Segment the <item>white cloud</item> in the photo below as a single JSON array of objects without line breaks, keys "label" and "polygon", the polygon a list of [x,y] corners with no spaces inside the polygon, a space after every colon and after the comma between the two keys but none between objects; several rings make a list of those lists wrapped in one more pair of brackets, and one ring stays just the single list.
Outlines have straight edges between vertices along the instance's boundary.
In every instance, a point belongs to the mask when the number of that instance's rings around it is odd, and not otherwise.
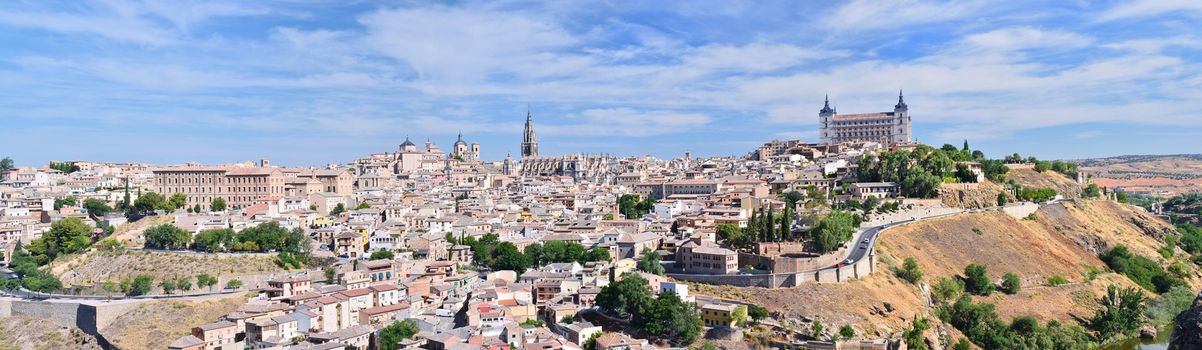
[{"label": "white cloud", "polygon": [[1146,17],[1170,13],[1190,13],[1197,14],[1202,13],[1202,2],[1195,0],[1137,0],[1120,4],[1102,13],[1095,18],[1100,21],[1108,21],[1124,19]]},{"label": "white cloud", "polygon": [[823,16],[823,25],[841,31],[864,31],[882,29],[903,29],[908,26],[929,23],[933,23],[965,18],[981,14],[988,4],[984,1],[974,0],[954,1],[896,0],[854,0],[837,9],[833,14]]},{"label": "white cloud", "polygon": [[485,81],[493,74],[513,74],[520,75],[541,72],[545,73],[568,70],[580,64],[557,52],[577,43],[577,39],[555,23],[531,14],[462,8],[440,7],[381,10],[358,18],[367,30],[366,40],[375,50],[408,63],[424,80]]},{"label": "white cloud", "polygon": [[1031,27],[1024,26],[1001,29],[967,36],[965,41],[974,47],[988,50],[1009,51],[1039,48],[1072,49],[1089,45],[1093,39],[1074,33],[1055,30],[1042,30]]},{"label": "white cloud", "polygon": [[565,124],[540,126],[540,135],[554,135],[558,136],[571,135],[596,136],[648,136],[683,133],[707,126],[713,119],[702,113],[681,112],[662,110],[638,110],[623,107],[619,108],[588,109],[567,118],[571,123]]}]

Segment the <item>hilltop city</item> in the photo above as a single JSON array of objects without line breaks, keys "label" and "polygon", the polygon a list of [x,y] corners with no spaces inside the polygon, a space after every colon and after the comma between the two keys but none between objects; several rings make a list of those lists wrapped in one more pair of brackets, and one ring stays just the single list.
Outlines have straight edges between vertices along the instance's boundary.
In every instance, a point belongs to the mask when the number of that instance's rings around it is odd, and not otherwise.
[{"label": "hilltop city", "polygon": [[[1180,249],[1172,225],[1160,223],[1164,202],[1091,182],[1091,173],[1076,162],[1041,160],[1033,156],[985,154],[968,144],[935,146],[915,142],[906,97],[900,92],[887,112],[840,114],[827,98],[817,113],[819,140],[770,140],[738,157],[697,157],[686,150],[673,159],[593,153],[540,154],[537,117],[527,111],[521,139],[502,146],[517,151],[501,160],[482,159],[481,145],[462,133],[445,150],[433,141],[401,140],[396,147],[323,167],[278,167],[268,160],[230,164],[154,164],[66,160],[21,167],[6,158],[0,184],[0,245],[6,265],[6,314],[45,318],[70,328],[77,347],[201,349],[422,349],[435,350],[735,348],[802,347],[809,349],[1006,348],[1041,337],[1063,349],[1089,348],[1107,337],[1157,332],[1139,323],[1075,326],[1065,314],[1015,306],[1026,290],[1045,288],[1052,303],[1071,294],[1088,301],[1108,298],[1096,280],[1134,287],[1108,293],[1172,293],[1201,281],[1187,254],[1202,248],[1202,231],[1183,235]],[[1130,320],[1118,304],[1113,309],[1082,306],[1075,314],[1101,323]],[[1138,275],[1114,264],[1159,249],[1165,257]],[[1021,329],[998,320],[1003,316],[1044,312]],[[995,328],[973,328],[968,322],[985,322]],[[1146,207],[1126,205],[1139,197]]]}]

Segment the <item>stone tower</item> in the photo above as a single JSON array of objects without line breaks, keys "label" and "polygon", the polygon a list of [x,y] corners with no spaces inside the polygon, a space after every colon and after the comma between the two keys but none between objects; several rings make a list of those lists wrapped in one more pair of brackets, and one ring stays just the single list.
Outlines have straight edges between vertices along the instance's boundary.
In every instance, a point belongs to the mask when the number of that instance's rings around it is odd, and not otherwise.
[{"label": "stone tower", "polygon": [[528,108],[528,111],[523,134],[523,140],[521,144],[520,154],[522,158],[532,158],[538,156],[538,143],[532,119],[532,116]]},{"label": "stone tower", "polygon": [[827,95],[824,102],[824,106],[820,111],[819,115],[820,119],[820,143],[830,143],[833,136],[833,131],[831,127],[832,119],[836,113],[836,110],[829,105],[829,95]]},{"label": "stone tower", "polygon": [[911,121],[908,112],[908,106],[904,101],[904,97],[901,90],[899,89],[899,98],[898,102],[895,106],[894,113],[894,118],[896,121],[894,137],[891,141],[894,144],[903,143],[907,143],[912,140],[911,127]]}]

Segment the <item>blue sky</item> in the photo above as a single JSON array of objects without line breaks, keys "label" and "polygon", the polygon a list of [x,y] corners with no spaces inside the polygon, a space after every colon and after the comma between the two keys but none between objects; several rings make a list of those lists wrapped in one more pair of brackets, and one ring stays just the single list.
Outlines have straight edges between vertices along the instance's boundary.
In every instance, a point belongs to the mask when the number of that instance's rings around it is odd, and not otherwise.
[{"label": "blue sky", "polygon": [[461,130],[469,141],[480,141],[486,159],[517,153],[527,104],[533,109],[543,154],[590,152],[671,157],[690,149],[696,155],[742,155],[770,138],[816,139],[817,112],[826,93],[842,113],[889,111],[904,87],[919,141],[937,145],[965,140],[995,157],[1017,151],[1046,158],[1072,158],[1127,154],[1198,153],[1202,141],[1202,1],[966,1],[884,0],[838,2],[639,1],[361,2],[333,1],[29,1],[0,1],[0,152],[23,164],[42,164],[51,159],[216,163],[271,158],[275,164],[314,165],[345,162],[368,153],[394,150],[405,137],[449,146]]}]

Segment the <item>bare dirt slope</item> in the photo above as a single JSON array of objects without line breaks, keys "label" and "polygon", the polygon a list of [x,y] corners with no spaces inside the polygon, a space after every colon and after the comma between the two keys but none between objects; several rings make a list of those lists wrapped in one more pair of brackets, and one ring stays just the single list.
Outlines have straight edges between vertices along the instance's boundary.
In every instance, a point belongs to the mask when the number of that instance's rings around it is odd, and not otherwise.
[{"label": "bare dirt slope", "polygon": [[171,342],[190,333],[191,328],[216,321],[222,316],[234,311],[248,299],[244,294],[200,301],[188,301],[172,300],[148,302],[114,320],[112,324],[100,332],[117,347],[123,349],[165,349]]},{"label": "bare dirt slope", "polygon": [[0,350],[31,350],[54,349],[74,349],[97,350],[101,349],[96,339],[77,328],[63,327],[52,321],[40,318],[24,316],[11,316],[0,319]]},{"label": "bare dirt slope", "polygon": [[118,281],[125,277],[147,274],[157,278],[176,278],[207,273],[214,276],[227,277],[280,272],[284,271],[273,262],[270,255],[226,255],[154,252],[135,250],[128,250],[122,252],[96,251],[65,269],[59,276],[64,283],[70,285],[91,285],[108,281]]},{"label": "bare dirt slope", "polygon": [[[968,214],[922,222],[886,231],[878,243],[878,251],[886,260],[901,261],[907,257],[914,257],[926,274],[925,281],[932,282],[941,277],[956,277],[970,263],[987,265],[990,278],[999,280],[1004,273],[1015,273],[1023,280],[1023,289],[1018,295],[1008,296],[1000,293],[983,299],[995,304],[1002,317],[1031,315],[1044,320],[1054,319],[1067,322],[1090,315],[1096,307],[1095,300],[1104,293],[1107,285],[1136,286],[1123,276],[1111,273],[1100,274],[1092,281],[1088,280],[1090,270],[1103,270],[1106,266],[1096,255],[1118,244],[1127,245],[1133,253],[1160,260],[1165,265],[1182,258],[1182,253],[1173,259],[1162,259],[1156,250],[1163,246],[1163,236],[1173,230],[1168,224],[1134,207],[1104,200],[1080,200],[1047,205],[1038,211],[1035,220],[1017,219],[1000,212]],[[1047,278],[1055,275],[1063,276],[1071,283],[1056,287],[1046,286]],[[1196,276],[1186,280],[1196,288],[1202,285]]]},{"label": "bare dirt slope", "polygon": [[[1018,219],[1001,212],[982,212],[929,220],[884,231],[877,244],[878,272],[864,279],[842,283],[808,284],[793,288],[766,289],[690,284],[691,292],[697,295],[707,295],[753,303],[780,314],[786,328],[790,327],[789,320],[818,318],[831,329],[847,324],[853,325],[858,334],[872,338],[891,335],[904,328],[914,316],[931,312],[919,287],[901,281],[891,273],[891,266],[897,266],[907,257],[914,257],[925,274],[923,283],[932,283],[941,277],[956,278],[970,262],[987,265],[990,277],[998,281],[1007,271],[1019,275],[1023,283],[1022,289],[1016,296],[999,293],[976,299],[994,304],[1000,316],[1007,320],[1016,316],[1029,315],[1043,321],[1054,320],[1074,324],[1090,316],[1098,307],[1096,300],[1105,293],[1107,286],[1135,287],[1134,283],[1122,275],[1103,272],[1105,265],[1095,254],[1118,244],[1128,245],[1133,252],[1168,264],[1175,259],[1186,259],[1183,253],[1172,259],[1160,259],[1156,250],[1163,246],[1163,237],[1172,227],[1134,207],[1104,200],[1080,200],[1046,206],[1037,212],[1035,220]],[[1058,286],[1047,286],[1047,277],[1064,276],[1070,283]],[[1196,288],[1202,285],[1198,277],[1186,279]],[[894,311],[882,314],[886,302]]]},{"label": "bare dirt slope", "polygon": [[[914,316],[925,312],[921,294],[917,287],[906,283],[887,273],[877,273],[865,279],[841,283],[807,283],[797,287],[772,289],[752,287],[743,288],[697,284],[691,284],[690,291],[696,294],[707,295],[747,302],[763,306],[773,312],[782,314],[781,320],[807,318],[816,318],[833,330],[848,323],[860,334],[867,334],[879,337],[891,335],[905,327]],[[883,314],[871,310],[884,310],[886,302],[894,311]]]},{"label": "bare dirt slope", "polygon": [[1024,188],[1050,188],[1055,189],[1057,193],[1065,197],[1079,197],[1081,192],[1081,186],[1074,180],[1062,174],[1051,171],[1041,173],[1032,169],[1018,168],[1011,168],[1006,177]]},{"label": "bare dirt slope", "polygon": [[[996,206],[998,194],[1005,192],[1002,187],[988,180],[981,183],[977,184],[977,188],[964,188],[959,184],[943,184],[939,190],[939,196],[942,201],[943,205],[950,207],[973,208],[983,208]],[[1012,202],[1014,199],[1012,195],[1006,194],[1007,200]]]}]

